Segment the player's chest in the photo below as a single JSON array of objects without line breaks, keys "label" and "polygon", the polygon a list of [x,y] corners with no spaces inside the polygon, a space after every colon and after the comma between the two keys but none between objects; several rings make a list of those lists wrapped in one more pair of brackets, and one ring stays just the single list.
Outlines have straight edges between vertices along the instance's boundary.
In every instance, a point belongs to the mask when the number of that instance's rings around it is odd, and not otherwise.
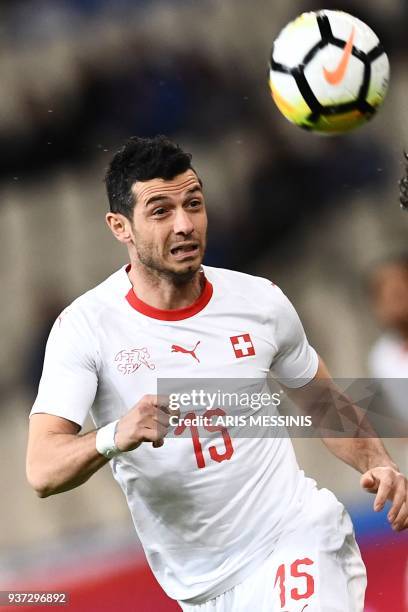
[{"label": "player's chest", "polygon": [[264,377],[269,370],[273,357],[273,349],[265,326],[257,322],[242,322],[240,317],[229,316],[224,319],[208,317],[180,322],[161,322],[155,325],[149,322],[135,325],[128,321],[118,320],[100,329],[99,337],[102,367],[105,373],[118,384],[143,379],[166,377],[201,378],[209,378]]}]

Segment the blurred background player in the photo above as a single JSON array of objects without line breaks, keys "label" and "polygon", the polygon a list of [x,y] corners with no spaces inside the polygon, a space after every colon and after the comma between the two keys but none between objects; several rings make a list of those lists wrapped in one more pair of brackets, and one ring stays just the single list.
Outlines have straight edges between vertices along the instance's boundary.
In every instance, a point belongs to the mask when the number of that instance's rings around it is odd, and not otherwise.
[{"label": "blurred background player", "polygon": [[[371,373],[373,377],[381,380],[389,397],[391,408],[394,414],[407,422],[408,416],[407,390],[408,380],[408,253],[388,259],[376,264],[371,272],[369,280],[369,289],[373,310],[379,325],[383,332],[374,345],[371,351],[369,360]],[[399,384],[399,380],[406,380],[407,384]],[[391,379],[396,379],[394,384]]]},{"label": "blurred background player", "polygon": [[[399,430],[403,439],[396,438],[396,443],[402,445],[402,455],[404,459],[404,468],[408,467],[408,443],[406,435],[408,419],[408,270],[408,252],[404,252],[397,255],[391,256],[378,262],[372,267],[368,280],[369,294],[374,314],[383,333],[376,341],[371,350],[369,358],[370,373],[382,386],[389,403],[389,414],[396,419],[395,424],[396,434]],[[405,175],[400,182],[400,201],[402,210],[406,210],[408,203],[408,174],[407,169]],[[408,155],[405,153],[405,162]]]},{"label": "blurred background player", "polygon": [[[373,376],[380,379],[384,379],[384,387],[388,394],[394,412],[407,422],[408,418],[407,397],[406,389],[402,381],[408,380],[408,253],[405,252],[379,262],[372,268],[368,284],[374,313],[380,326],[384,329],[384,334],[377,340],[370,353],[370,369]],[[404,156],[406,165],[405,174],[399,183],[400,189],[400,208],[406,211],[408,207],[408,156],[405,151]],[[386,379],[397,379],[397,383],[391,382]]]}]

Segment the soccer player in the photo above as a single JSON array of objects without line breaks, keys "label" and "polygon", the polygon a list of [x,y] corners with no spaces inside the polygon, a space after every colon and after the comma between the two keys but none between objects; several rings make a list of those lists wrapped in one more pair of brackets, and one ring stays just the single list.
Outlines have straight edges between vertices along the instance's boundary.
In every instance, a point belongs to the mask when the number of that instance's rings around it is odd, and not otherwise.
[{"label": "soccer player", "polygon": [[[156,393],[158,378],[265,378],[271,369],[275,377],[285,381],[287,392],[298,404],[310,407],[309,390],[317,380],[328,389],[334,388],[327,369],[308,342],[296,311],[280,289],[264,278],[202,265],[206,243],[207,220],[202,183],[187,154],[163,136],[151,139],[131,138],[113,158],[105,178],[111,211],[105,217],[114,237],[127,247],[130,263],[73,302],[57,319],[49,337],[39,391],[31,413],[27,460],[27,478],[41,498],[79,486],[108,461],[125,495],[149,564],[163,589],[186,611],[212,612],[283,611],[362,612],[366,581],[365,570],[347,512],[328,489],[320,489],[299,470],[289,437],[232,437],[226,428],[206,436],[201,428],[191,428],[192,438],[171,435],[169,404]],[[390,499],[389,520],[397,531],[408,526],[407,482],[377,438],[357,437],[350,439],[324,439],[331,451],[362,473],[361,485],[375,495],[374,509],[379,510]],[[78,435],[89,410],[98,430]]]},{"label": "soccer player", "polygon": [[372,269],[369,279],[369,291],[375,316],[384,331],[371,350],[369,360],[370,369],[373,377],[380,379],[390,401],[393,414],[406,422],[408,413],[407,398],[408,384],[404,384],[408,377],[408,255],[403,254],[380,262]]},{"label": "soccer player", "polygon": [[[379,325],[383,328],[383,333],[373,346],[369,358],[369,365],[372,376],[380,379],[384,390],[388,397],[393,415],[407,423],[407,404],[406,400],[408,387],[406,382],[408,378],[408,253],[402,253],[397,256],[390,257],[379,262],[371,270],[368,280],[368,287],[374,313]],[[399,182],[400,190],[400,205],[403,210],[408,210],[408,156],[405,151],[404,155],[405,165],[405,173]]]}]

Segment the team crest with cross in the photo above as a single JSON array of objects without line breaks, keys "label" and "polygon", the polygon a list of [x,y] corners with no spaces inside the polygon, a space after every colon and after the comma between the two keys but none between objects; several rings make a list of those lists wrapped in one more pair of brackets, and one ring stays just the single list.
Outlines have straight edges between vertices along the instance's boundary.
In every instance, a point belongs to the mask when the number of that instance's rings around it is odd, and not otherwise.
[{"label": "team crest with cross", "polygon": [[251,338],[249,333],[245,333],[240,335],[230,337],[230,339],[236,358],[239,358],[253,356],[256,354],[254,345]]}]

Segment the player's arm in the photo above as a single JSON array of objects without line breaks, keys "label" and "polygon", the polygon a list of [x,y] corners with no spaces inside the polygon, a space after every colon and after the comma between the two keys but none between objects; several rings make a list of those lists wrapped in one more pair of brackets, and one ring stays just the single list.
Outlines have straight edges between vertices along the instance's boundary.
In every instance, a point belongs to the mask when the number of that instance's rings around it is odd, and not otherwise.
[{"label": "player's arm", "polygon": [[299,388],[285,388],[287,394],[302,411],[312,417],[314,425],[318,427],[324,416],[325,430],[329,429],[330,419],[333,415],[333,422],[337,423],[341,421],[349,425],[346,434],[356,436],[355,438],[347,437],[326,437],[322,433],[322,439],[326,446],[338,457],[362,473],[379,466],[387,466],[397,470],[396,464],[392,460],[378,436],[370,424],[364,412],[347,397],[334,382],[323,360],[319,357],[318,367],[315,377],[307,384]]},{"label": "player's arm", "polygon": [[[44,413],[36,413],[31,416],[30,420],[26,467],[28,481],[40,497],[45,497],[72,489],[84,483],[109,460],[97,451],[96,444],[96,430],[82,435],[77,434],[80,429],[79,425],[67,419]],[[155,447],[161,447],[169,425],[169,415],[167,405],[153,395],[145,395],[130,411],[119,420],[114,438],[115,444],[119,451],[124,452],[136,449],[143,442],[152,442]]]},{"label": "player's arm", "polygon": [[[97,432],[93,431],[80,436],[79,432],[94,401],[98,383],[99,361],[99,346],[87,317],[77,305],[72,305],[56,321],[51,331],[47,344],[42,376],[37,397],[31,412],[27,453],[27,476],[29,482],[42,498],[77,487],[83,483],[107,462],[106,443],[96,445]],[[108,434],[109,448],[123,452],[135,449],[144,441],[153,442],[155,446],[160,446],[167,432],[168,415],[162,401],[159,406],[157,396],[144,396],[121,418],[117,424],[98,434],[100,440],[102,435]]]},{"label": "player's arm", "polygon": [[109,461],[96,450],[96,430],[83,435],[78,435],[80,428],[77,424],[69,420],[53,415],[42,413],[32,414],[30,420],[26,462],[27,480],[41,498],[72,489],[80,485],[105,464]]},{"label": "player's arm", "polygon": [[[392,500],[392,505],[388,514],[389,520],[395,530],[400,530],[408,527],[408,491],[407,480],[393,461],[376,433],[372,428],[364,412],[347,397],[334,383],[327,368],[319,357],[318,369],[312,381],[300,388],[286,388],[286,393],[303,411],[319,422],[321,409],[334,413],[338,411],[339,418],[354,424],[353,437],[322,437],[322,441],[333,454],[362,473],[361,486],[368,491],[376,494],[374,505],[376,511],[381,510],[387,500]],[[322,397],[330,398],[330,407],[326,401],[322,401]]]}]

